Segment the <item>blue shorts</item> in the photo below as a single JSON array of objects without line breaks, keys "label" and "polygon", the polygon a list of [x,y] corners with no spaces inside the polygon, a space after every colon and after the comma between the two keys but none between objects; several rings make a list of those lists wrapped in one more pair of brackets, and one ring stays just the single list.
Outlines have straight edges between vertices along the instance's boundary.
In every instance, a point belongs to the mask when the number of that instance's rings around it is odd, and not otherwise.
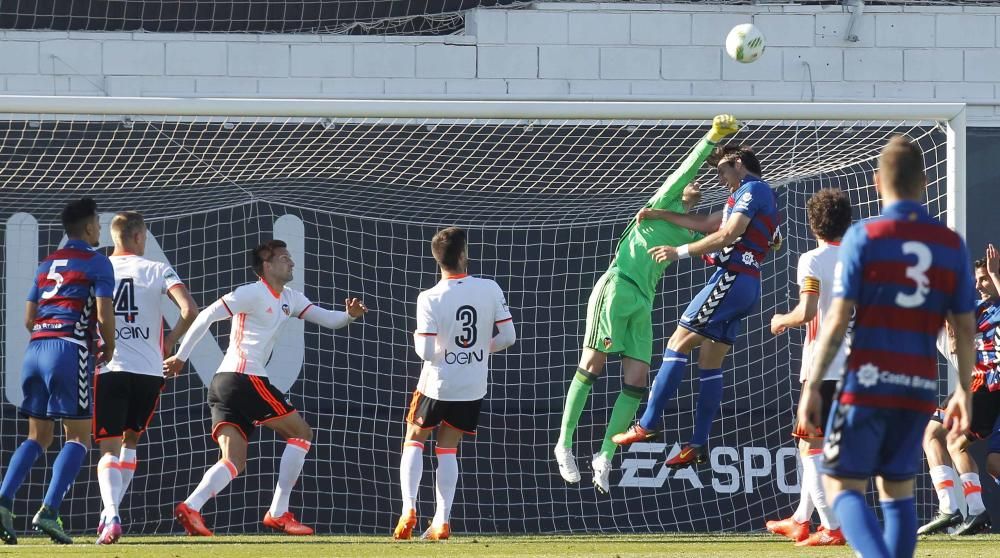
[{"label": "blue shorts", "polygon": [[712,340],[733,345],[741,330],[742,320],[754,310],[761,296],[760,278],[748,274],[728,271],[719,267],[706,285],[690,303],[679,322],[680,326]]},{"label": "blue shorts", "polygon": [[58,338],[32,340],[27,347],[22,370],[22,391],[24,399],[20,408],[20,413],[30,417],[46,419],[62,418],[69,419],[91,419],[91,380],[94,368],[94,358],[86,347]]},{"label": "blue shorts", "polygon": [[823,451],[824,459],[819,471],[829,476],[857,479],[865,479],[875,476],[880,476],[887,480],[900,481],[911,479],[921,471],[922,441],[924,431],[931,415],[924,412],[850,405],[835,402],[827,425]]}]

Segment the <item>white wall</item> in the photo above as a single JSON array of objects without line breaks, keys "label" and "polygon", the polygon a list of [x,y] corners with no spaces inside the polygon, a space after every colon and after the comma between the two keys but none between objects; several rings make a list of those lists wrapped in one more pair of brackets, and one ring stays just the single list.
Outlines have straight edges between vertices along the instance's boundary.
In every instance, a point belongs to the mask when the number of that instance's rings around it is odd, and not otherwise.
[{"label": "white wall", "polygon": [[[522,10],[473,10],[464,35],[442,37],[358,37],[305,35],[174,34],[6,31],[0,42],[0,91],[10,94],[149,96],[384,97],[448,96],[617,98],[630,96],[669,99],[846,100],[962,100],[981,105],[970,108],[971,124],[1000,123],[996,102],[1000,94],[1000,7],[866,7],[856,31],[858,42],[845,41],[850,14],[841,6],[715,6],[652,4],[593,4],[553,3]],[[744,66],[726,58],[720,46],[732,25],[752,20],[766,33],[769,47],[762,60]]]}]

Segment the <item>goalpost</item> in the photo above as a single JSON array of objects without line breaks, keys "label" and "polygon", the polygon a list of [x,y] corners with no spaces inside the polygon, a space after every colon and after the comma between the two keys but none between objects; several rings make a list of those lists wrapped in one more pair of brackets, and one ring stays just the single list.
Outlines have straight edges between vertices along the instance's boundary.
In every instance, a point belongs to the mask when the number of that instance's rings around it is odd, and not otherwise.
[{"label": "goalpost", "polygon": [[[848,191],[859,219],[878,214],[878,198],[870,183],[879,150],[891,134],[907,133],[924,147],[929,184],[925,203],[932,214],[965,233],[965,110],[962,104],[732,103],[198,99],[9,96],[0,101],[0,220],[2,232],[4,404],[0,404],[0,457],[5,463],[27,429],[15,410],[20,397],[20,360],[28,340],[20,317],[37,262],[63,240],[57,214],[67,199],[87,195],[97,198],[105,225],[116,210],[144,212],[150,231],[146,257],[170,261],[202,308],[251,277],[245,253],[264,238],[286,239],[297,264],[294,286],[324,306],[340,306],[345,296],[361,296],[372,310],[358,325],[332,333],[296,322],[283,331],[268,372],[315,429],[315,441],[290,505],[301,520],[323,533],[389,533],[399,512],[398,467],[405,409],[420,371],[411,343],[416,295],[437,280],[427,241],[442,226],[459,225],[470,229],[472,273],[495,278],[506,291],[520,336],[516,347],[494,356],[479,436],[462,444],[453,526],[457,532],[746,531],[762,528],[764,517],[786,516],[797,496],[796,450],[788,436],[797,399],[802,332],[770,336],[769,317],[794,305],[796,258],[816,245],[805,219],[805,201],[819,188],[833,186]],[[763,265],[763,296],[726,362],[723,406],[710,436],[711,462],[700,469],[669,472],[661,463],[691,433],[696,385],[686,379],[666,414],[665,443],[633,445],[615,457],[611,497],[598,495],[589,484],[589,454],[596,452],[621,381],[616,360],[595,387],[574,442],[584,481],[565,486],[552,458],[566,388],[579,357],[587,296],[612,257],[619,233],[720,113],[732,113],[747,125],[733,140],[755,145],[784,215],[785,246]],[[185,375],[168,383],[157,416],[140,446],[138,471],[121,508],[128,533],[178,533],[171,513],[218,455],[210,437],[206,387],[225,347],[228,324],[200,344]],[[272,495],[279,453],[266,430],[253,443],[246,472],[202,511],[217,533],[256,532]],[[701,261],[684,260],[668,269],[654,302],[654,367],[679,314],[712,272]],[[96,524],[100,501],[91,459],[62,508],[72,531],[87,532]],[[51,471],[37,465],[15,503],[19,530],[34,511]],[[720,207],[727,195],[707,166],[700,176],[706,194],[698,212]],[[429,518],[433,505],[432,467],[427,467],[418,512]],[[933,515],[933,494],[922,479],[920,514]],[[942,360],[941,393],[949,391]]]}]

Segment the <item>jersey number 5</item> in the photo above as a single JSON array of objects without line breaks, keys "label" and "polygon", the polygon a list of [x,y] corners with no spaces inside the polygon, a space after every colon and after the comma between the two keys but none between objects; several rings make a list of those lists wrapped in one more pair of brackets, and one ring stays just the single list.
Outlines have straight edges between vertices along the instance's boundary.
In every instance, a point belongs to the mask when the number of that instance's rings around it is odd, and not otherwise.
[{"label": "jersey number 5", "polygon": [[475,308],[469,305],[465,305],[458,308],[456,315],[456,320],[461,322],[462,330],[462,334],[455,337],[455,343],[460,347],[465,348],[469,348],[475,345],[477,340],[477,313]]},{"label": "jersey number 5", "polygon": [[916,291],[910,294],[898,293],[895,299],[897,305],[906,308],[911,308],[919,306],[924,302],[930,290],[929,279],[926,274],[932,263],[932,253],[925,243],[914,241],[907,241],[902,246],[902,253],[917,256],[916,264],[906,268],[906,277],[916,282]]},{"label": "jersey number 5", "polygon": [[134,323],[139,311],[135,303],[135,295],[134,282],[132,278],[123,278],[120,281],[113,300],[115,315],[124,317],[126,323]]},{"label": "jersey number 5", "polygon": [[58,260],[53,260],[49,271],[46,278],[55,281],[54,287],[50,290],[45,291],[41,294],[41,298],[47,300],[57,295],[59,288],[63,285],[64,278],[62,274],[55,271],[60,267],[66,267],[69,263],[69,259],[56,259]]}]

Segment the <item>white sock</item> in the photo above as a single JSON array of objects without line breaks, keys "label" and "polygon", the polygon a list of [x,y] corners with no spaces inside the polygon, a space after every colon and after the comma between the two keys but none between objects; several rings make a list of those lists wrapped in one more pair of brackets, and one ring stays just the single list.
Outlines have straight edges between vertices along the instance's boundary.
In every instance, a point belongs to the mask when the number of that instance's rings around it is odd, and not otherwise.
[{"label": "white sock", "polygon": [[939,502],[939,508],[941,512],[951,514],[958,510],[958,503],[956,499],[952,497],[952,490],[954,489],[956,473],[952,467],[943,465],[930,468],[930,474]]},{"label": "white sock", "polygon": [[215,496],[224,489],[238,474],[237,467],[227,459],[222,459],[207,470],[202,480],[191,495],[183,502],[196,511],[200,511],[204,504],[211,498]]},{"label": "white sock", "polygon": [[811,475],[808,476],[809,482],[808,488],[810,497],[815,507],[820,519],[821,525],[829,530],[835,530],[840,528],[840,524],[838,519],[832,508],[827,501],[821,475],[817,470],[823,458],[822,450],[821,449],[811,450],[809,455],[803,460],[803,466],[811,468]]},{"label": "white sock", "polygon": [[802,476],[800,480],[800,500],[798,506],[792,516],[793,520],[798,523],[810,521],[814,510],[814,506],[809,488],[813,481],[809,477],[816,477],[816,470],[808,456],[800,455],[802,466]]},{"label": "white sock", "polygon": [[312,444],[308,441],[296,438],[291,438],[287,442],[280,461],[278,479],[269,512],[271,516],[275,518],[280,517],[288,511],[288,505],[290,494],[301,472],[307,454]]},{"label": "white sock", "polygon": [[99,489],[104,507],[102,517],[111,518],[118,515],[118,510],[116,496],[121,487],[122,479],[117,456],[106,454],[98,461],[97,474],[99,485]]},{"label": "white sock", "polygon": [[985,512],[985,507],[982,498],[982,489],[978,473],[965,473],[960,476],[962,483],[965,497],[968,507],[968,513],[970,517]]},{"label": "white sock", "polygon": [[439,448],[435,450],[438,462],[436,473],[436,486],[437,506],[435,515],[432,521],[432,525],[438,525],[449,523],[451,509],[457,485],[459,471],[457,459],[457,448]]},{"label": "white sock", "polygon": [[116,502],[119,507],[122,500],[134,476],[137,464],[136,450],[123,446],[119,458],[119,463],[121,475],[121,486],[119,492],[116,497]]},{"label": "white sock", "polygon": [[419,486],[422,475],[424,443],[415,441],[409,441],[404,444],[400,465],[400,482],[402,497],[402,514],[406,514],[411,509],[415,509]]}]

